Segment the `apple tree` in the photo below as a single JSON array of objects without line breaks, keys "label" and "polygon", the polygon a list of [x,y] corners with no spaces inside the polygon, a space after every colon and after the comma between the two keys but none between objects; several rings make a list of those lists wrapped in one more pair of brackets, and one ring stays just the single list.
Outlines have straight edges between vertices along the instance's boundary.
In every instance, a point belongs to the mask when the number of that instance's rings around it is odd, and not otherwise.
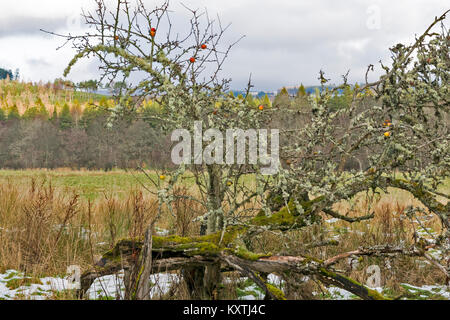
[{"label": "apple tree", "polygon": [[[96,0],[96,11],[82,13],[89,31],[81,35],[61,35],[78,51],[64,72],[66,76],[80,59],[95,58],[100,62],[100,81],[120,81],[127,84],[115,95],[116,107],[111,111],[108,126],[113,127],[116,119],[137,116],[136,110],[148,96],[162,106],[162,113],[153,117],[168,134],[179,128],[188,136],[195,136],[199,131],[210,134],[200,138],[200,153],[183,151],[183,161],[159,173],[156,179],[141,168],[148,178],[149,189],[160,202],[155,219],[148,228],[144,239],[122,239],[107,253],[95,268],[84,273],[82,283],[85,291],[96,277],[125,268],[127,281],[126,299],[149,299],[150,284],[148,280],[151,273],[163,270],[180,270],[192,297],[206,299],[220,297],[221,271],[231,268],[247,276],[265,291],[269,299],[284,299],[284,293],[267,283],[266,274],[276,273],[289,280],[293,274],[311,276],[326,284],[341,287],[364,299],[384,299],[381,294],[337,272],[334,267],[337,262],[349,256],[368,256],[403,255],[425,257],[448,277],[449,227],[449,205],[436,200],[438,196],[448,200],[448,195],[438,192],[437,188],[448,175],[450,162],[448,141],[449,73],[449,31],[433,32],[436,25],[445,20],[445,14],[435,20],[413,45],[398,45],[392,48],[392,62],[390,66],[381,65],[385,73],[376,82],[369,82],[370,65],[367,71],[365,84],[353,90],[347,106],[343,108],[330,108],[330,101],[338,90],[349,90],[346,74],[341,86],[328,90],[325,73],[320,72],[322,91],[301,100],[309,99],[309,109],[280,108],[275,102],[271,108],[265,105],[255,106],[250,99],[244,99],[228,94],[230,79],[221,79],[221,71],[234,43],[222,45],[227,26],[223,26],[219,18],[212,20],[206,12],[185,8],[192,16],[185,28],[176,33],[168,3],[149,10],[141,0],[132,5],[129,1],[119,0],[114,8],[108,8],[103,0]],[[362,193],[372,198],[380,189],[386,191],[389,186],[407,190],[440,219],[443,230],[435,239],[424,245],[418,237],[413,244],[387,244],[357,249],[326,258],[303,255],[287,255],[280,251],[271,254],[254,252],[254,239],[264,232],[281,238],[290,236],[293,232],[321,224],[325,215],[350,223],[373,219],[373,207],[360,215],[337,213],[332,205]],[[254,159],[245,163],[224,160],[230,154],[217,147],[225,142],[208,130],[217,129],[224,133],[229,128],[268,130],[280,114],[299,120],[300,124],[280,131],[282,165],[274,175],[263,175],[267,162]],[[173,201],[181,200],[195,201],[202,209],[202,214],[196,218],[202,226],[200,234],[194,237],[156,236],[152,234],[153,226],[163,214],[171,214]],[[177,183],[187,178],[193,179],[197,192],[188,196],[175,193]],[[362,153],[367,155],[367,167],[352,168],[349,163],[359,161]],[[323,237],[312,243],[311,247],[332,244],[337,241]],[[442,260],[431,256],[427,252],[431,248],[441,248]],[[416,212],[425,209],[412,207],[406,213],[412,220]],[[244,140],[244,146],[251,148],[250,140]],[[133,258],[137,250],[140,254],[137,260]],[[247,97],[252,86],[249,80]],[[208,157],[211,161],[196,161]]]}]

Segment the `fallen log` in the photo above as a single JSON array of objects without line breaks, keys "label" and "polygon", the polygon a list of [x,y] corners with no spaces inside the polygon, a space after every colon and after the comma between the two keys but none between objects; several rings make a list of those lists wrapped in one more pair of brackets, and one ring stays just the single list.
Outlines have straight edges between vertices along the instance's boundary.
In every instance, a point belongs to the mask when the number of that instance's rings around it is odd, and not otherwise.
[{"label": "fallen log", "polygon": [[[311,276],[328,285],[333,285],[348,291],[364,299],[375,300],[386,299],[383,295],[343,275],[336,273],[331,267],[339,258],[324,261],[304,256],[271,256],[256,254],[241,248],[232,246],[230,241],[233,237],[228,236],[223,237],[224,241],[219,246],[220,238],[216,235],[187,238],[171,236],[167,237],[154,237],[152,252],[152,273],[164,272],[206,266],[219,263],[225,268],[230,267],[250,278],[265,291],[271,299],[285,299],[282,291],[272,286],[262,279],[259,274],[275,273],[281,275],[287,276],[292,273]],[[129,270],[139,254],[143,244],[140,239],[125,239],[118,242],[113,249],[105,253],[98,263],[90,270],[82,274],[80,296],[84,294],[97,277],[115,273],[120,270]],[[377,255],[398,253],[402,252],[401,248],[394,248],[386,247],[375,250]],[[360,249],[362,253],[373,253],[373,251]]]}]

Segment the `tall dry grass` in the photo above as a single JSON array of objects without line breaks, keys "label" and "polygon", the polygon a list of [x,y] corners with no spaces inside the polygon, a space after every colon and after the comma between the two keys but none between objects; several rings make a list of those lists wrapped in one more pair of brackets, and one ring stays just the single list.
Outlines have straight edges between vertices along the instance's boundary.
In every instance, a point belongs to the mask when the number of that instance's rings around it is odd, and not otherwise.
[{"label": "tall dry grass", "polygon": [[65,274],[67,266],[75,264],[85,267],[93,263],[94,257],[113,245],[118,238],[132,236],[142,236],[146,225],[154,211],[155,201],[146,197],[139,191],[131,191],[125,201],[118,201],[116,196],[106,195],[93,202],[81,199],[77,193],[68,194],[61,190],[56,190],[50,182],[37,182],[33,179],[28,186],[17,186],[11,182],[0,185],[0,269],[16,269],[35,275],[56,275]]},{"label": "tall dry grass", "polygon": [[[126,237],[143,237],[147,227],[158,211],[158,203],[155,197],[138,189],[129,189],[125,195],[112,192],[105,192],[93,201],[82,197],[75,191],[68,192],[67,189],[61,187],[55,188],[50,181],[32,178],[28,184],[16,183],[11,179],[0,184],[0,270],[14,269],[37,275],[51,275],[64,274],[67,266],[75,264],[85,268],[94,262],[96,256],[113,247],[117,240]],[[158,222],[158,230],[171,234],[186,236],[199,234],[199,224],[193,222],[193,218],[203,213],[198,203],[191,200],[180,200],[174,202],[171,211],[164,207],[162,217]],[[188,188],[179,186],[174,192],[179,195],[188,195]]]}]

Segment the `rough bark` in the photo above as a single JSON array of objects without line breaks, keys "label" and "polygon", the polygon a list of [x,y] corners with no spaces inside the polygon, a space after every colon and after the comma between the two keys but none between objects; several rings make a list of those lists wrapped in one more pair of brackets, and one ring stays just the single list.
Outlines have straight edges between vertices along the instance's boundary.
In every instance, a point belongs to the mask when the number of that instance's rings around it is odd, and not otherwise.
[{"label": "rough bark", "polygon": [[149,279],[152,272],[152,232],[153,226],[151,226],[146,230],[145,241],[144,246],[142,251],[139,272],[137,280],[137,285],[135,294],[134,298],[137,300],[149,300],[150,298],[149,294],[150,290],[150,283]]}]

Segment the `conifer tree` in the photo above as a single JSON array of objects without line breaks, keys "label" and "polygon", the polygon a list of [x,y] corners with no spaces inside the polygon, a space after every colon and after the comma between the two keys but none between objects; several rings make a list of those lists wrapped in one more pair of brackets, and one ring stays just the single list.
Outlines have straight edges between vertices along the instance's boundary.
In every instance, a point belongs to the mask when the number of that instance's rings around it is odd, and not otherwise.
[{"label": "conifer tree", "polygon": [[60,125],[61,129],[65,130],[66,129],[71,128],[73,124],[73,120],[72,116],[70,112],[70,109],[67,103],[65,103],[61,111],[60,118],[59,116]]},{"label": "conifer tree", "polygon": [[14,104],[9,110],[7,119],[10,120],[17,120],[21,118],[16,104]]},{"label": "conifer tree", "polygon": [[268,107],[271,107],[271,102],[267,94],[266,93],[263,99],[262,104]]},{"label": "conifer tree", "polygon": [[284,87],[283,87],[279,94],[279,96],[289,96],[289,94],[286,88]]},{"label": "conifer tree", "polygon": [[284,86],[282,89],[275,98],[274,101],[273,105],[276,107],[280,107],[285,108],[290,106],[290,99],[289,94],[286,88]]},{"label": "conifer tree", "polygon": [[304,86],[303,85],[302,83],[298,89],[297,93],[297,97],[305,97],[307,94]]},{"label": "conifer tree", "polygon": [[0,109],[0,121],[5,121],[6,119],[5,111],[1,108]]},{"label": "conifer tree", "polygon": [[245,98],[250,106],[256,106],[256,104],[255,100],[252,95],[253,94],[248,94]]},{"label": "conifer tree", "polygon": [[50,119],[50,121],[54,123],[57,122],[58,118],[57,108],[55,104],[55,106],[53,110],[52,115]]}]

